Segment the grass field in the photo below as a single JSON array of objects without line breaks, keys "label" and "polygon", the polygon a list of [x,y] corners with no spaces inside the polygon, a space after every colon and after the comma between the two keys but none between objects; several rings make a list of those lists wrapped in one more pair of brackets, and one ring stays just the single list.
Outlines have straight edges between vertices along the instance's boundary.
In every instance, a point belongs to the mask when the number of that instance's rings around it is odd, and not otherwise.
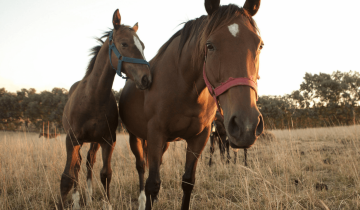
[{"label": "grass field", "polygon": [[[209,144],[205,149],[199,162],[196,173],[196,182],[192,196],[191,209],[360,209],[360,187],[359,176],[360,164],[359,146],[360,126],[291,130],[273,130],[277,140],[258,140],[253,147],[248,150],[248,159],[249,167],[244,167],[242,150],[239,151],[238,164],[224,164],[220,161],[219,150],[215,150],[215,163],[210,169],[208,165],[209,155]],[[22,132],[18,133],[6,132],[0,132],[0,209],[54,209],[60,193],[60,179],[65,163],[64,134],[56,140],[52,139],[38,138],[38,134]],[[137,172],[135,166],[135,159],[130,150],[127,135],[117,134],[117,143],[112,160],[113,173],[111,185],[111,202],[113,209],[137,209],[139,193]],[[181,179],[184,172],[186,142],[177,142],[172,144],[164,156],[161,172],[162,183],[158,201],[153,209],[180,209],[182,196]],[[99,178],[99,174],[102,164],[101,149],[98,153],[94,171],[93,190],[94,201],[91,206],[85,206],[86,169],[85,164],[86,156],[89,145],[85,144],[81,151],[83,159],[79,180],[81,187],[81,201],[84,209],[100,209],[103,203],[103,189]],[[69,193],[69,206],[71,206],[71,193]]]}]

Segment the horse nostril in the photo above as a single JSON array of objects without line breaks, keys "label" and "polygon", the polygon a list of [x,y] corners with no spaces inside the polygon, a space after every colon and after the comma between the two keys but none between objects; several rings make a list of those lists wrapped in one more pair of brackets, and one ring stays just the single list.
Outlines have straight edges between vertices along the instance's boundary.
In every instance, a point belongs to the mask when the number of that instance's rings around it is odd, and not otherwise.
[{"label": "horse nostril", "polygon": [[240,127],[236,121],[236,117],[234,116],[230,119],[228,129],[229,135],[237,139],[240,137]]},{"label": "horse nostril", "polygon": [[147,76],[145,76],[147,75],[143,76],[141,80],[141,84],[145,87],[147,87],[149,84],[149,80]]},{"label": "horse nostril", "polygon": [[260,136],[262,133],[264,129],[264,124],[262,115],[260,115],[259,118],[259,122],[256,128],[256,137]]}]

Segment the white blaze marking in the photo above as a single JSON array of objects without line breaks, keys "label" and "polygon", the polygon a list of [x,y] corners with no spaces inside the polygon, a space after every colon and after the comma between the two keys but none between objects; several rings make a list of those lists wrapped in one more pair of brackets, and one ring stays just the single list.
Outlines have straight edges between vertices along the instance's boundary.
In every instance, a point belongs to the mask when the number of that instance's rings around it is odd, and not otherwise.
[{"label": "white blaze marking", "polygon": [[139,206],[138,210],[145,210],[146,200],[146,196],[144,191],[145,190],[141,191],[139,198],[138,197]]},{"label": "white blaze marking", "polygon": [[235,37],[236,37],[236,36],[239,32],[239,28],[238,24],[234,23],[230,25],[229,24],[228,28],[231,34]]},{"label": "white blaze marking", "polygon": [[76,210],[80,210],[80,206],[79,202],[80,200],[79,191],[75,191],[72,195],[73,205],[73,209]]},{"label": "white blaze marking", "polygon": [[134,42],[136,46],[142,55],[144,59],[143,49],[140,41],[135,35],[134,38]]},{"label": "white blaze marking", "polygon": [[93,194],[92,187],[92,183],[91,179],[88,179],[87,182],[87,186],[86,201],[86,205],[90,205],[92,202],[92,192]]}]

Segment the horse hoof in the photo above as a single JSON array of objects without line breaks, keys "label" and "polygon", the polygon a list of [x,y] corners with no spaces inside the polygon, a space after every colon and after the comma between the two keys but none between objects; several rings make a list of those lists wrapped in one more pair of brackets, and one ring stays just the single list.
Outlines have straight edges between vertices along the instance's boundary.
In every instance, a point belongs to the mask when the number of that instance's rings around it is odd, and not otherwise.
[{"label": "horse hoof", "polygon": [[139,198],[138,197],[139,206],[138,210],[145,210],[146,204],[146,196],[144,191],[145,190],[141,191]]},{"label": "horse hoof", "polygon": [[75,191],[77,192],[74,192],[72,196],[73,204],[73,210],[80,210],[80,198],[79,191]]}]

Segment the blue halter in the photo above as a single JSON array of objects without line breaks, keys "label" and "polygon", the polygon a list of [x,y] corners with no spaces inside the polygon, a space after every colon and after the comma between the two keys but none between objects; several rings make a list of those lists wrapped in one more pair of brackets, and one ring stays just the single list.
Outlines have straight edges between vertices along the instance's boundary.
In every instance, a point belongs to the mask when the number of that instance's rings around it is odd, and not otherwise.
[{"label": "blue halter", "polygon": [[[112,43],[109,47],[109,55],[110,63],[112,67],[116,72],[118,75],[124,79],[128,79],[128,77],[124,77],[121,72],[122,61],[123,62],[134,63],[139,64],[143,64],[148,65],[149,68],[150,66],[150,65],[147,61],[142,59],[132,58],[126,57],[121,55],[119,51],[117,49],[113,41],[113,32],[110,32],[109,37],[109,43],[112,42]],[[118,63],[117,68],[116,70],[112,64],[111,55],[112,50],[114,52],[118,59]]]}]

